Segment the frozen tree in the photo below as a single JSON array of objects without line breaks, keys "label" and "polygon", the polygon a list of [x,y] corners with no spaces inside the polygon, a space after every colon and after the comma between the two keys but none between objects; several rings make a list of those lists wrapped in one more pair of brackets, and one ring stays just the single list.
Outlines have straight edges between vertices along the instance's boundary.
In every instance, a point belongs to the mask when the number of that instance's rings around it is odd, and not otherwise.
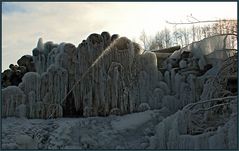
[{"label": "frozen tree", "polygon": [[141,33],[140,38],[138,38],[142,41],[144,49],[144,50],[148,50],[148,37],[145,31],[143,30]]},{"label": "frozen tree", "polygon": [[169,29],[165,28],[163,31],[164,35],[164,38],[165,48],[170,47],[172,42],[171,39],[172,41]]},{"label": "frozen tree", "polygon": [[163,41],[164,37],[164,36],[163,32],[157,32],[157,34],[155,36],[155,41],[159,49],[165,48],[164,47]]}]

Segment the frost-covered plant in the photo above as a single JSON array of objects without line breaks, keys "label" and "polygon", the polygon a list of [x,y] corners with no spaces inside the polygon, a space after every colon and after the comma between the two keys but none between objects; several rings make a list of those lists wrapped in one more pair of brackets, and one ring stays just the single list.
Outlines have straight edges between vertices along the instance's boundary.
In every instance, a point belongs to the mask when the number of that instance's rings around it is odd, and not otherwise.
[{"label": "frost-covered plant", "polygon": [[151,109],[150,108],[150,107],[148,103],[141,103],[138,108],[139,113],[140,112],[143,112]]},{"label": "frost-covered plant", "polygon": [[114,108],[110,110],[110,115],[120,115],[121,113],[120,109],[118,108]]}]

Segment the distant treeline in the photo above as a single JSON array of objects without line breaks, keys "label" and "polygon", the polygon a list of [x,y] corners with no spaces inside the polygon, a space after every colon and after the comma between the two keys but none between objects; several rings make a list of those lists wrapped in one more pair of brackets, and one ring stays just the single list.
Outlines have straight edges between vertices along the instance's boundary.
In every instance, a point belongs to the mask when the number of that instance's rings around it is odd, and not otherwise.
[{"label": "distant treeline", "polygon": [[[158,32],[153,36],[148,36],[146,32],[142,30],[140,37],[139,37],[142,43],[145,50],[156,50],[171,47],[177,45],[179,45],[183,47],[195,41],[198,41],[211,36],[221,34],[237,34],[237,20],[219,20],[218,22],[212,23],[204,24],[206,23],[200,24],[192,24],[186,27],[184,26],[185,27],[180,26],[180,23],[175,23],[173,31],[171,31],[167,28],[164,29]],[[232,42],[232,44],[235,44],[236,40],[235,38]]]}]

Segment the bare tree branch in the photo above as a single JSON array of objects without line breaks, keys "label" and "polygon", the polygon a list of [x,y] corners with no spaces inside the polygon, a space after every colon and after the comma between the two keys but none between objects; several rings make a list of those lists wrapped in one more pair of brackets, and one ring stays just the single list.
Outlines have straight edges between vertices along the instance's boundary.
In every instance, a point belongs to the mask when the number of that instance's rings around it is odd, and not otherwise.
[{"label": "bare tree branch", "polygon": [[172,22],[166,21],[166,23],[175,25],[182,24],[194,24],[205,23],[214,22],[227,21],[237,21],[235,20],[204,20],[206,21],[201,21],[187,22]]},{"label": "bare tree branch", "polygon": [[201,101],[194,103],[190,104],[184,107],[190,110],[191,109],[195,106],[197,105],[206,103],[216,101],[222,100],[227,101],[225,100],[229,101],[233,101],[229,99],[235,99],[238,97],[236,96],[229,96],[225,97],[221,98],[222,97],[218,98],[215,98],[207,100]]}]

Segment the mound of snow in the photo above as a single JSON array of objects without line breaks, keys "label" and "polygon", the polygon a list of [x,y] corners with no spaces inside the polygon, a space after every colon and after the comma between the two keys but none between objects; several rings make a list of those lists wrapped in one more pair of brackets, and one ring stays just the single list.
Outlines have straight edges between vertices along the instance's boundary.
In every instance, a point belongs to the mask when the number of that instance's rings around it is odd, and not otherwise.
[{"label": "mound of snow", "polygon": [[111,123],[111,124],[113,128],[114,129],[118,130],[135,129],[139,126],[149,121],[153,118],[154,111],[150,110],[148,111],[137,113],[135,113],[127,115],[120,117],[117,118],[117,120],[113,120]]}]

